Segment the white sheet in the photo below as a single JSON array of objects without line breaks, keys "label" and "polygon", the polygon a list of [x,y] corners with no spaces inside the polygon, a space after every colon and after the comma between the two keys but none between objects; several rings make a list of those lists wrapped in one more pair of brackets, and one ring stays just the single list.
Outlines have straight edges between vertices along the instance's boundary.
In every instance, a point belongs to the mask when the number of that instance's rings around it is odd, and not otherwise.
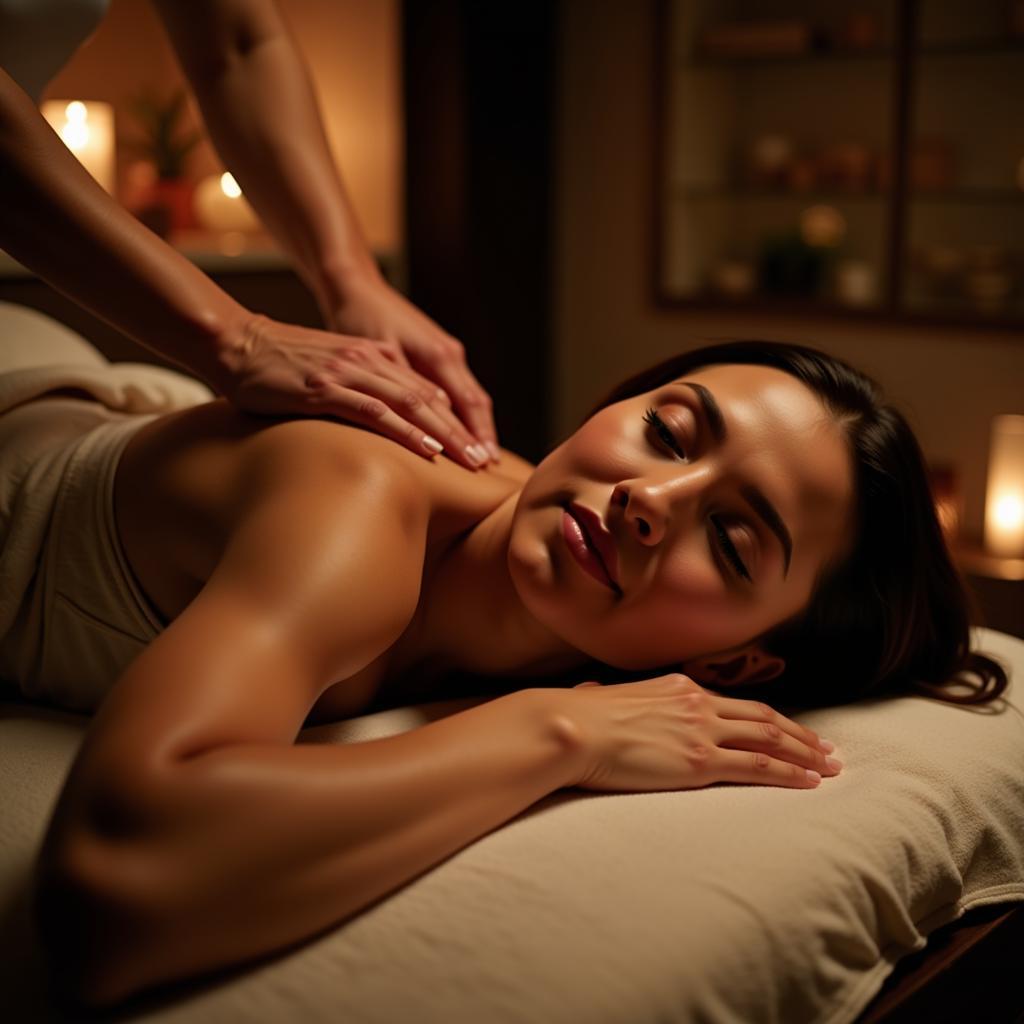
[{"label": "white sheet", "polygon": [[[978,905],[1024,900],[1024,642],[990,630],[976,630],[975,647],[1001,657],[1017,677],[1001,706],[971,710],[913,697],[815,711],[796,716],[835,743],[846,770],[813,791],[722,785],[694,791],[647,794],[555,793],[341,927],[298,949],[202,990],[185,986],[173,1003],[139,1006],[123,1020],[144,1023],[301,1022],[580,1022],[622,1024],[713,1022],[848,1024],[868,1003],[900,957],[923,946],[930,931]],[[48,1019],[45,983],[27,916],[26,884],[33,854],[87,719],[0,704],[0,1000],[17,1011],[12,1019]],[[302,742],[353,742],[396,733],[479,702],[471,699],[388,711],[303,732]]]}]

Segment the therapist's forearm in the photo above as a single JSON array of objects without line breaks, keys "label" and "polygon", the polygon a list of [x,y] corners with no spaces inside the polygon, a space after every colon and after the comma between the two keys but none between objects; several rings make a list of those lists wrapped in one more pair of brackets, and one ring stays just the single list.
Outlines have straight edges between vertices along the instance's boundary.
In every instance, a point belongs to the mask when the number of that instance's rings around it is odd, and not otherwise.
[{"label": "therapist's forearm", "polygon": [[350,273],[373,272],[377,269],[329,150],[311,81],[305,66],[286,32],[271,37],[204,76],[190,76],[209,132],[218,151],[264,223],[291,256],[300,274],[324,307],[337,300],[337,285]]},{"label": "therapist's forearm", "polygon": [[186,368],[216,389],[221,383],[223,346],[250,314],[187,259],[152,233],[115,201],[89,175],[46,122],[28,95],[0,68],[0,247],[64,294],[143,345]]}]

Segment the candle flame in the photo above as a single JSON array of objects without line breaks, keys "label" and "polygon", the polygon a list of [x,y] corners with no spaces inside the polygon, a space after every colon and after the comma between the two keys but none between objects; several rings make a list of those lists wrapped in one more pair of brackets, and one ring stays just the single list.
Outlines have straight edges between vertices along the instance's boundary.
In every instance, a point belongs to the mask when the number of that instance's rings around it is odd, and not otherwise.
[{"label": "candle flame", "polygon": [[221,175],[220,182],[221,188],[225,195],[231,198],[237,198],[242,195],[241,190],[232,174],[226,172]]},{"label": "candle flame", "polygon": [[1014,494],[1003,494],[997,498],[993,513],[993,519],[998,526],[1003,529],[1015,529],[1024,524],[1024,497]]}]

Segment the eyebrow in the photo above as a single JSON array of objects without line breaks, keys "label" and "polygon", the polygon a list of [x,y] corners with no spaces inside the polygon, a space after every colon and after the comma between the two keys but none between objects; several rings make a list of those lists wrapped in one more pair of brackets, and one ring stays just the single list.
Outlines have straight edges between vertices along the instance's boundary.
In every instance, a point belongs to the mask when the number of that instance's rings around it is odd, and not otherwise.
[{"label": "eyebrow", "polygon": [[[753,485],[746,485],[741,488],[741,493],[753,509],[778,539],[784,551],[784,577],[788,575],[793,546],[791,535],[784,521],[774,506],[759,488]],[[697,396],[713,437],[719,444],[724,443],[728,436],[726,425],[721,409],[713,395],[706,387],[698,383],[680,380],[673,382],[690,388]]]}]

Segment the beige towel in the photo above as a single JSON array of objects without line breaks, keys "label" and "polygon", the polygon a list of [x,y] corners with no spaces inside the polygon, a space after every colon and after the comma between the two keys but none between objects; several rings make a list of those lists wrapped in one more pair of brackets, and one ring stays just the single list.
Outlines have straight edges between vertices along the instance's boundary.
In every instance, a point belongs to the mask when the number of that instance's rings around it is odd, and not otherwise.
[{"label": "beige towel", "polygon": [[[214,397],[206,386],[180,373],[147,364],[112,364],[78,334],[35,310],[0,302],[0,673],[22,685],[42,663],[46,636],[42,618],[47,590],[40,579],[54,516],[67,491],[67,473],[74,456],[93,435],[123,421],[117,432],[126,443],[128,432],[157,415],[201,403]],[[55,390],[69,388],[84,392],[96,401],[62,398],[33,401]],[[37,681],[32,692],[41,696]],[[85,707],[80,699],[70,706]]]}]

